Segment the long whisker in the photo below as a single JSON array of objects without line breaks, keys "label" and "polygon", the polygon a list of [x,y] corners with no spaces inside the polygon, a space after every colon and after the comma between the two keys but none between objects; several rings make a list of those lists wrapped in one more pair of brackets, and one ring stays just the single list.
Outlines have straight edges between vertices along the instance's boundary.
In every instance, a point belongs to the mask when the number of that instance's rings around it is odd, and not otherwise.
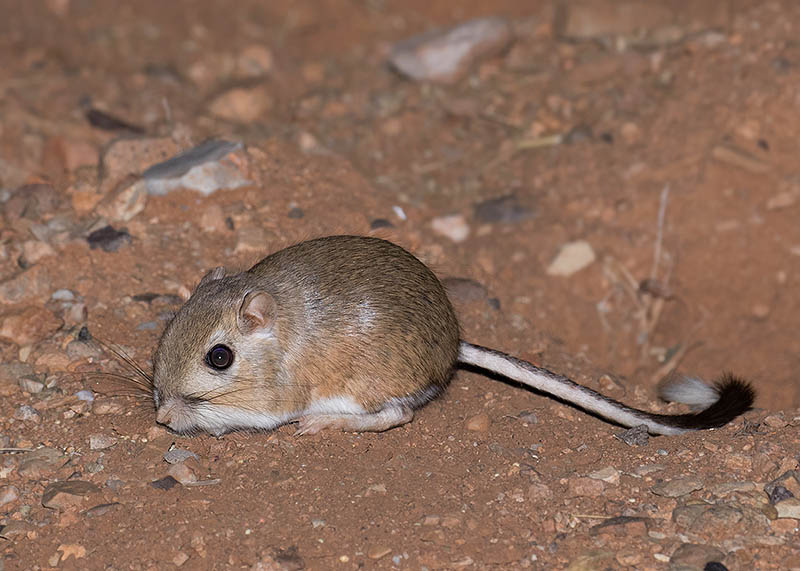
[{"label": "long whisker", "polygon": [[81,375],[90,378],[100,378],[105,377],[131,384],[148,393],[148,394],[152,394],[152,386],[137,378],[115,373],[100,371],[88,371],[81,373]]},{"label": "long whisker", "polygon": [[115,345],[108,344],[96,337],[93,337],[92,340],[114,355],[120,360],[125,363],[146,382],[151,388],[153,384],[153,377],[149,374],[132,358],[125,353],[122,349]]}]

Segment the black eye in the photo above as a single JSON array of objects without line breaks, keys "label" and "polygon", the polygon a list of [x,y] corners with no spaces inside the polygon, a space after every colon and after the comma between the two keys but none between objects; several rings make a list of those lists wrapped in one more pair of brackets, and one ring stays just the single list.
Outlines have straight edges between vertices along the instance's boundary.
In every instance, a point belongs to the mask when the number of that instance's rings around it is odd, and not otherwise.
[{"label": "black eye", "polygon": [[234,357],[233,351],[227,346],[219,344],[213,347],[206,355],[206,363],[213,368],[219,370],[223,370],[227,368],[232,364]]}]

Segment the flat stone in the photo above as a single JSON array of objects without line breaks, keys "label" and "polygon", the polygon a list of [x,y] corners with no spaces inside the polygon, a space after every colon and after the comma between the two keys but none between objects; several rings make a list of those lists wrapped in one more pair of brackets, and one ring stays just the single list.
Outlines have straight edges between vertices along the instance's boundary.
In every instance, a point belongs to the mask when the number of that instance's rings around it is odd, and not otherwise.
[{"label": "flat stone", "polygon": [[0,486],[0,507],[11,503],[15,501],[19,498],[19,489],[12,485],[7,486]]},{"label": "flat stone", "polygon": [[605,482],[586,477],[577,477],[575,478],[571,478],[568,483],[568,495],[571,497],[598,497],[602,496],[605,490]]},{"label": "flat stone", "polygon": [[235,87],[224,92],[215,98],[209,106],[209,111],[218,117],[226,120],[243,123],[249,123],[265,118],[266,114],[274,107],[274,100],[266,86],[261,85],[250,87]]},{"label": "flat stone", "polygon": [[182,484],[190,484],[198,481],[198,478],[194,471],[186,464],[183,462],[172,464],[168,471],[169,476],[170,476]]},{"label": "flat stone", "polygon": [[725,558],[725,553],[714,546],[684,543],[675,550],[670,558],[670,562],[674,567],[698,569],[703,569],[709,562],[722,562]]},{"label": "flat stone", "polygon": [[118,442],[117,438],[108,435],[102,434],[93,434],[89,436],[89,444],[91,450],[102,450],[110,448],[114,446]]},{"label": "flat stone", "polygon": [[30,375],[19,378],[19,385],[22,390],[32,394],[36,394],[42,391],[45,385],[44,382],[35,376]]},{"label": "flat stone", "polygon": [[532,209],[521,205],[515,195],[508,195],[500,197],[486,200],[475,205],[474,210],[475,218],[481,222],[488,223],[514,223],[534,217],[534,213]]},{"label": "flat stone", "polygon": [[650,490],[656,495],[666,497],[680,497],[697,490],[703,489],[703,482],[695,478],[688,477],[686,478],[677,478],[670,480],[660,482],[654,485]]},{"label": "flat stone", "polygon": [[778,518],[791,518],[800,520],[800,498],[790,497],[775,504]]},{"label": "flat stone", "polygon": [[176,448],[168,451],[164,454],[164,459],[167,463],[171,464],[175,464],[183,462],[190,458],[199,459],[195,453],[188,450]]},{"label": "flat stone", "polygon": [[486,299],[488,291],[485,286],[474,280],[467,278],[450,277],[442,279],[442,283],[447,291],[448,296],[451,300],[463,302],[474,302]]},{"label": "flat stone", "polygon": [[14,418],[18,420],[27,421],[39,422],[41,418],[37,410],[29,405],[22,405],[16,409],[14,413]]},{"label": "flat stone", "polygon": [[31,303],[37,301],[44,301],[49,298],[52,290],[52,281],[48,270],[43,265],[35,265],[7,280],[0,282],[0,304],[14,304]]},{"label": "flat stone", "polygon": [[545,272],[549,275],[567,277],[587,267],[595,261],[596,257],[594,251],[589,243],[583,240],[573,241],[562,246],[559,252]]},{"label": "flat stone", "polygon": [[510,24],[502,18],[482,18],[468,21],[447,30],[436,30],[402,41],[394,46],[389,58],[390,65],[403,75],[418,81],[428,81],[444,83],[454,83],[466,75],[473,67],[477,61],[497,55],[504,51],[513,41],[513,31]]},{"label": "flat stone", "polygon": [[209,140],[193,148],[187,150],[161,163],[152,166],[143,173],[143,180],[149,194],[154,195],[163,195],[177,189],[189,189],[208,195],[218,190],[233,189],[252,184],[248,177],[247,170],[248,161],[241,143],[222,140]]},{"label": "flat stone", "polygon": [[28,345],[40,342],[49,337],[63,326],[63,321],[57,317],[50,311],[43,307],[31,306],[20,311],[5,315],[0,320],[0,338],[13,342],[19,345]]},{"label": "flat stone", "polygon": [[534,503],[546,503],[553,499],[554,495],[551,489],[546,485],[542,483],[534,483],[529,486],[527,495],[529,500]]},{"label": "flat stone", "polygon": [[768,172],[772,169],[771,165],[763,161],[746,151],[730,146],[716,146],[711,153],[712,157],[721,163],[741,169],[754,174],[763,174]]},{"label": "flat stone", "polygon": [[485,432],[489,429],[490,420],[488,414],[484,413],[480,413],[467,420],[465,426],[467,430],[478,432]]},{"label": "flat stone", "polygon": [[32,266],[44,258],[56,255],[56,252],[52,246],[45,241],[37,240],[26,240],[22,246],[22,253],[20,257],[20,265],[24,267]]},{"label": "flat stone", "polygon": [[150,482],[151,486],[157,489],[167,491],[165,490],[169,490],[179,483],[173,476],[169,475],[163,478]]},{"label": "flat stone", "polygon": [[469,226],[465,218],[459,214],[455,214],[434,218],[431,222],[431,226],[434,232],[438,234],[446,237],[456,243],[464,241],[468,236],[470,232]]},{"label": "flat stone", "polygon": [[392,552],[391,548],[386,546],[380,545],[373,545],[368,548],[367,552],[367,556],[371,559],[375,560],[380,559]]},{"label": "flat stone", "polygon": [[123,405],[117,402],[109,401],[96,401],[92,409],[92,412],[97,415],[111,415],[122,414],[125,410]]},{"label": "flat stone", "polygon": [[104,252],[112,253],[117,252],[122,246],[130,244],[132,240],[131,236],[125,228],[118,230],[109,225],[92,232],[88,235],[87,240],[91,249],[101,248]]},{"label": "flat stone", "polygon": [[11,520],[5,525],[0,525],[0,538],[8,540],[17,540],[27,535],[30,531],[34,529],[33,525],[30,522]]},{"label": "flat stone", "polygon": [[613,535],[623,537],[642,537],[646,535],[648,530],[648,524],[652,521],[651,518],[630,516],[617,516],[604,521],[599,524],[592,527],[590,531],[591,535]]},{"label": "flat stone", "polygon": [[619,483],[620,475],[620,471],[610,466],[607,467],[588,474],[588,477],[594,479],[603,481],[615,485]]},{"label": "flat stone", "polygon": [[48,485],[45,489],[42,499],[42,505],[45,507],[62,511],[73,507],[82,505],[85,497],[92,493],[100,491],[100,488],[91,482],[79,480],[68,480],[70,481],[55,482]]},{"label": "flat stone", "polygon": [[606,36],[632,36],[644,32],[648,43],[663,44],[678,41],[688,34],[712,28],[727,29],[732,15],[729,3],[712,0],[696,0],[690,3],[653,0],[575,0],[558,4],[555,20],[556,33],[562,37],[574,40],[582,40],[600,38]]}]

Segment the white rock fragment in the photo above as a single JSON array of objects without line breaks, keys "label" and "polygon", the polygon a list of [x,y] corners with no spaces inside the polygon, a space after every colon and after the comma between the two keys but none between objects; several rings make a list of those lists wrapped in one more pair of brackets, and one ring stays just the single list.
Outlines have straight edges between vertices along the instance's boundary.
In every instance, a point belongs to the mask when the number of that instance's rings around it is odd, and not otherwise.
[{"label": "white rock fragment", "polygon": [[791,518],[800,520],[800,498],[792,497],[779,502],[775,506],[778,518]]},{"label": "white rock fragment", "polygon": [[450,83],[457,81],[465,75],[478,59],[486,58],[499,54],[509,46],[513,39],[513,32],[509,23],[501,18],[482,18],[468,21],[447,30],[437,30],[407,39],[395,45],[390,55],[389,62],[400,73],[414,80]]},{"label": "white rock fragment", "polygon": [[444,236],[457,243],[461,242],[467,238],[470,232],[469,226],[465,218],[459,214],[434,218],[431,223],[433,231],[438,234]]},{"label": "white rock fragment", "polygon": [[559,276],[570,276],[593,263],[596,259],[595,252],[589,243],[583,240],[576,241],[564,244],[556,257],[551,263],[546,271],[548,275]]},{"label": "white rock fragment", "polygon": [[610,484],[616,485],[619,483],[620,475],[620,471],[611,466],[601,469],[588,474],[588,477],[596,480],[600,480]]},{"label": "white rock fragment", "polygon": [[171,464],[175,464],[183,462],[190,458],[198,459],[198,457],[195,453],[188,450],[177,448],[175,448],[168,451],[164,454],[164,459],[167,463]]},{"label": "white rock fragment", "polygon": [[210,140],[149,168],[143,173],[142,178],[136,185],[142,185],[150,195],[163,195],[178,189],[190,189],[208,196],[219,189],[233,189],[253,183],[246,176],[246,159],[241,156],[242,143],[219,140]]},{"label": "white rock fragment", "polygon": [[89,436],[90,450],[102,450],[107,449],[113,446],[118,442],[117,438],[102,434],[93,434]]}]

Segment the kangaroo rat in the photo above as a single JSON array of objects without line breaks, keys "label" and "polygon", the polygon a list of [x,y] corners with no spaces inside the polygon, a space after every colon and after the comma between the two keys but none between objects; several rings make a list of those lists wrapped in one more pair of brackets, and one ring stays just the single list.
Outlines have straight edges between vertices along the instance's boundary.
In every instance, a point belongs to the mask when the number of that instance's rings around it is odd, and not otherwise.
[{"label": "kangaroo rat", "polygon": [[415,411],[445,390],[457,362],[470,365],[507,377],[627,427],[645,425],[651,434],[670,434],[722,426],[750,408],[756,395],[747,383],[727,374],[712,387],[696,379],[683,379],[666,387],[662,394],[666,399],[706,408],[696,414],[660,415],[634,409],[552,372],[506,354],[460,340],[459,325],[442,284],[428,267],[401,247],[376,237],[332,236],[299,243],[268,256],[247,271],[226,277],[222,267],[209,271],[163,333],[154,356],[154,397],[158,421],[181,433],[203,430],[218,435],[237,429],[269,429],[291,421],[299,421],[299,435],[333,427],[349,431],[381,431],[410,422]]}]

